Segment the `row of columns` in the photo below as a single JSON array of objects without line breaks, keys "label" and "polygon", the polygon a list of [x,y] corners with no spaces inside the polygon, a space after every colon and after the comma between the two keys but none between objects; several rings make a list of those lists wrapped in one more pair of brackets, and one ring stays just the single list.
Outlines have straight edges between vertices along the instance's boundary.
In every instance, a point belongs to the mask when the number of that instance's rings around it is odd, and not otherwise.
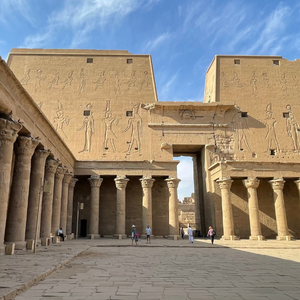
[{"label": "row of columns", "polygon": [[[275,211],[277,228],[277,240],[290,240],[291,236],[288,229],[286,214],[283,191],[285,180],[282,178],[277,178],[269,181],[273,190]],[[250,225],[250,235],[249,239],[254,240],[263,240],[259,215],[259,207],[258,203],[257,190],[260,180],[256,178],[249,178],[243,181],[244,186],[247,188],[248,196],[249,221]],[[230,191],[233,180],[230,178],[222,178],[216,181],[219,185],[221,191],[223,222],[223,234],[222,239],[229,240],[237,239],[234,233],[234,225]],[[300,180],[295,181],[300,191]]]},{"label": "row of columns", "polygon": [[[32,137],[24,136],[18,136],[18,132],[23,128],[21,124],[12,120],[0,118],[0,163],[1,167],[0,174],[0,248],[4,248],[4,241],[7,243],[15,243],[16,248],[24,249],[26,245],[26,240],[34,240],[36,236],[37,221],[40,226],[40,232],[38,232],[38,236],[50,238],[51,234],[55,234],[61,225],[64,229],[66,233],[67,222],[70,229],[72,225],[72,219],[73,189],[77,179],[72,178],[72,174],[68,172],[65,167],[58,166],[59,162],[53,159],[46,160],[50,153],[50,150],[45,150],[35,149],[41,141]],[[14,164],[12,164],[13,158],[13,147],[15,146],[15,155]],[[43,190],[43,185],[48,188]],[[68,215],[68,209],[71,210]]]},{"label": "row of columns", "polygon": [[[116,227],[115,236],[120,237],[126,237],[126,189],[129,178],[119,176],[114,179],[117,191],[116,204]],[[90,183],[91,190],[90,219],[88,231],[88,236],[99,237],[99,209],[100,189],[103,179],[96,175],[97,176],[92,176],[88,179]],[[178,214],[177,186],[180,180],[176,178],[169,178],[165,180],[169,189],[169,236],[177,236],[179,231]],[[152,188],[155,180],[151,177],[144,177],[140,179],[143,191],[142,208],[143,229],[145,229],[148,225],[152,228]]]}]

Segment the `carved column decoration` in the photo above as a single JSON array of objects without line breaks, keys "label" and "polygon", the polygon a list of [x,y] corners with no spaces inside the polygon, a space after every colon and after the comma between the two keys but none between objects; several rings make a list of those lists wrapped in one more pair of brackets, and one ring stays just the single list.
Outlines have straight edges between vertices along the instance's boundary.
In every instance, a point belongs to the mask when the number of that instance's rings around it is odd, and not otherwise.
[{"label": "carved column decoration", "polygon": [[54,178],[59,162],[58,160],[48,159],[46,162],[45,174],[44,187],[42,202],[41,225],[40,234],[41,238],[50,238],[51,234],[52,211],[53,207],[54,183]]},{"label": "carved column decoration", "polygon": [[72,223],[73,207],[74,189],[75,185],[78,180],[77,178],[71,178],[70,184],[69,185],[68,196],[68,200],[67,217],[67,225],[66,234],[70,235],[72,232]]},{"label": "carved column decoration", "polygon": [[297,179],[299,180],[294,181],[298,189],[299,193],[300,196],[300,179]]},{"label": "carved column decoration", "polygon": [[277,228],[277,240],[289,240],[291,239],[291,235],[289,234],[286,215],[286,214],[283,191],[284,185],[285,182],[283,178],[279,178],[269,181],[273,189],[274,199]]},{"label": "carved column decoration", "polygon": [[144,177],[140,179],[143,190],[143,198],[142,202],[143,208],[143,233],[148,225],[149,225],[152,230],[152,190],[153,184],[155,180],[151,177]]},{"label": "carved column decoration", "polygon": [[6,242],[14,242],[16,247],[20,249],[25,249],[26,246],[25,237],[27,214],[28,200],[30,180],[31,163],[31,159],[35,149],[39,142],[39,140],[31,137],[19,136],[16,142],[15,154],[16,156],[12,182],[10,199],[8,208],[6,232],[5,237]]},{"label": "carved column decoration", "polygon": [[223,234],[222,239],[225,240],[233,240],[238,238],[234,235],[234,227],[233,216],[231,200],[231,193],[230,191],[233,180],[230,178],[220,178],[220,179],[216,181],[218,183],[221,190],[222,211],[223,223]]},{"label": "carved column decoration", "polygon": [[17,137],[17,134],[22,127],[22,125],[14,121],[0,118],[0,163],[1,167],[0,174],[0,227],[0,252],[3,252],[4,245],[3,247],[6,224],[10,185],[11,172],[13,151],[13,145]]},{"label": "carved column decoration", "polygon": [[88,179],[90,183],[91,188],[90,217],[88,236],[94,235],[94,238],[98,238],[100,237],[99,232],[99,219],[100,191],[100,187],[102,183],[103,179],[96,175],[92,176]]},{"label": "carved column decoration", "polygon": [[126,187],[129,180],[129,179],[124,176],[125,177],[118,177],[114,178],[117,190],[116,209],[116,236],[122,235],[122,237],[126,237]]},{"label": "carved column decoration", "polygon": [[55,236],[57,232],[60,227],[60,222],[61,206],[62,186],[62,181],[67,170],[67,168],[60,166],[58,166],[55,174],[54,189],[53,204],[52,213],[51,234],[53,236]]},{"label": "carved column decoration", "polygon": [[67,228],[67,214],[68,200],[69,188],[69,184],[73,175],[72,173],[66,172],[63,178],[62,189],[61,205],[60,222],[60,226],[62,229],[64,234],[68,233],[67,232],[66,230]]},{"label": "carved column decoration", "polygon": [[[47,157],[49,156],[50,152],[49,150],[36,150],[33,155],[32,160],[31,172],[30,179],[30,186],[28,203],[27,216],[26,231],[25,240],[34,240],[36,233],[36,226],[37,220],[40,221],[41,211],[40,203],[44,179],[45,163]],[[37,233],[40,233],[39,228]]]},{"label": "carved column decoration", "polygon": [[181,180],[176,178],[169,178],[165,180],[169,190],[169,236],[171,237],[180,235],[179,234],[179,230],[178,211],[178,200],[177,191],[178,185]]},{"label": "carved column decoration", "polygon": [[254,240],[260,240],[264,239],[261,232],[261,226],[259,216],[259,210],[257,193],[257,189],[259,185],[260,181],[256,178],[249,178],[245,180],[242,181],[247,189],[248,195],[249,220],[250,224],[250,230],[251,234],[249,238],[249,239]]}]

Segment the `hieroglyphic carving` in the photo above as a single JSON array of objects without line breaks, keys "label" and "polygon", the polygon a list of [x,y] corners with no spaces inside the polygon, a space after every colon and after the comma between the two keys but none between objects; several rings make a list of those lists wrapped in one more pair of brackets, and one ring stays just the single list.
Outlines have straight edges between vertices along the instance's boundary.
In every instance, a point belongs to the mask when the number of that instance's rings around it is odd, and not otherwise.
[{"label": "hieroglyphic carving", "polygon": [[92,107],[92,106],[90,103],[86,105],[86,109],[84,112],[84,114],[85,118],[84,118],[82,127],[77,130],[80,131],[84,129],[85,133],[85,141],[84,145],[83,150],[78,152],[79,153],[86,152],[90,152],[91,150],[91,146],[92,136],[94,133],[94,123],[93,112],[91,111]]},{"label": "hieroglyphic carving", "polygon": [[139,105],[141,104],[136,104],[132,109],[133,114],[131,118],[128,120],[128,124],[126,128],[123,132],[128,132],[126,131],[131,130],[131,135],[130,142],[126,142],[129,144],[128,150],[126,152],[127,154],[131,153],[133,145],[136,144],[135,150],[141,152],[141,143],[140,139],[142,134],[142,119],[140,115],[139,114]]},{"label": "hieroglyphic carving", "polygon": [[56,86],[57,88],[59,81],[59,71],[57,70],[55,70],[54,78],[49,82],[49,90],[54,86]]},{"label": "hieroglyphic carving", "polygon": [[285,75],[285,73],[281,75],[281,77],[280,81],[282,94],[283,96],[287,95],[287,81]]},{"label": "hieroglyphic carving", "polygon": [[63,81],[64,85],[63,84],[62,90],[64,90],[67,85],[70,86],[72,85],[73,77],[73,71],[70,71],[68,74],[67,78]]},{"label": "hieroglyphic carving", "polygon": [[112,147],[114,153],[115,152],[116,152],[115,139],[117,139],[117,135],[114,132],[112,127],[114,123],[116,125],[118,124],[118,120],[115,119],[112,115],[111,109],[110,106],[110,100],[107,100],[106,103],[106,107],[105,116],[106,117],[101,120],[105,123],[105,128],[104,147],[104,151],[108,151],[109,150],[108,143],[109,141]]},{"label": "hieroglyphic carving", "polygon": [[238,112],[233,116],[234,128],[235,140],[237,144],[237,148],[241,151],[245,150],[244,149],[244,145],[251,153],[252,151],[249,145],[246,134],[246,130],[252,133],[247,123],[247,118],[242,117],[240,109],[241,108],[237,106]]},{"label": "hieroglyphic carving", "polygon": [[180,110],[179,108],[179,115],[180,119],[193,119],[194,121],[195,117],[195,110],[189,109],[185,109],[181,108]]},{"label": "hieroglyphic carving", "polygon": [[43,70],[39,69],[38,68],[37,73],[35,80],[35,92],[40,92],[41,90],[41,84],[46,78],[46,76],[42,76],[42,71]]},{"label": "hieroglyphic carving", "polygon": [[140,84],[140,90],[139,88],[140,92],[142,90],[144,86],[148,87],[149,80],[149,76],[147,71],[144,71],[143,78]]},{"label": "hieroglyphic carving", "polygon": [[288,118],[286,118],[286,129],[289,137],[293,140],[294,150],[298,152],[300,149],[299,128],[300,129],[299,125],[296,120],[294,114],[292,110],[292,106],[288,104],[286,107],[288,111]]},{"label": "hieroglyphic carving", "polygon": [[223,72],[221,72],[221,83],[223,87],[229,87],[229,86],[228,82],[226,78],[226,74]]},{"label": "hieroglyphic carving", "polygon": [[266,108],[266,115],[265,124],[267,128],[267,135],[266,133],[265,139],[267,139],[268,143],[267,151],[268,150],[269,152],[272,148],[274,150],[275,148],[278,152],[280,149],[279,144],[276,133],[275,126],[277,122],[273,117],[272,105],[273,104],[269,103]]},{"label": "hieroglyphic carving", "polygon": [[119,77],[119,75],[117,72],[115,75],[115,94],[119,94],[120,96],[121,92],[120,85],[121,85]]},{"label": "hieroglyphic carving", "polygon": [[102,87],[103,87],[105,80],[106,82],[105,71],[101,71],[103,72],[100,72],[100,76],[99,77],[95,83],[96,84],[95,88],[95,92],[97,90],[99,86]]},{"label": "hieroglyphic carving", "polygon": [[131,76],[129,80],[127,81],[128,85],[127,91],[131,89],[130,88],[135,86],[136,80],[137,80],[135,76],[135,71],[132,71],[131,74]]},{"label": "hieroglyphic carving", "polygon": [[80,77],[79,90],[79,94],[80,96],[83,92],[84,94],[86,82],[84,75],[84,69],[82,68],[80,72],[79,78]]},{"label": "hieroglyphic carving", "polygon": [[234,79],[232,79],[235,85],[235,86],[239,87],[243,87],[243,85],[240,81],[239,75],[235,72],[234,71],[233,78]]},{"label": "hieroglyphic carving", "polygon": [[299,80],[296,74],[292,74],[293,80],[295,86],[298,87],[300,86]]},{"label": "hieroglyphic carving", "polygon": [[257,85],[256,73],[254,72],[252,72],[252,76],[250,82],[250,83],[252,90],[252,95],[255,96],[258,94]]},{"label": "hieroglyphic carving", "polygon": [[262,78],[265,85],[265,86],[270,87],[269,80],[267,72],[263,72],[262,74]]},{"label": "hieroglyphic carving", "polygon": [[23,78],[20,80],[20,82],[22,85],[26,85],[30,79],[30,72],[31,70],[29,69],[25,71],[24,74]]},{"label": "hieroglyphic carving", "polygon": [[56,111],[56,117],[54,117],[53,122],[56,123],[56,131],[60,133],[61,131],[65,137],[68,138],[66,134],[63,129],[64,125],[68,126],[70,121],[71,120],[67,117],[65,117],[65,113],[64,112],[63,107],[60,101],[58,99],[58,107]]}]

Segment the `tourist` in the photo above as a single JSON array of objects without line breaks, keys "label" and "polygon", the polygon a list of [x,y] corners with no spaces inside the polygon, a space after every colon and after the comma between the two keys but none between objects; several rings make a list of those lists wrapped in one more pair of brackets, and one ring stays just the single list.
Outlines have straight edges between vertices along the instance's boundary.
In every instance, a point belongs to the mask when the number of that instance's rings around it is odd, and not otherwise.
[{"label": "tourist", "polygon": [[58,231],[58,236],[61,237],[62,237],[64,243],[64,235],[61,227]]},{"label": "tourist", "polygon": [[189,243],[193,243],[193,231],[194,231],[191,227],[191,226],[190,224],[187,232],[189,237]]},{"label": "tourist", "polygon": [[180,232],[181,234],[182,239],[184,239],[184,235],[185,233],[183,227],[182,227]]},{"label": "tourist", "polygon": [[151,244],[151,229],[149,225],[148,225],[146,229],[147,243],[147,244]]},{"label": "tourist", "polygon": [[131,233],[132,247],[133,245],[133,241],[134,239],[136,243],[136,247],[137,245],[138,238],[136,230],[135,225],[132,225]]},{"label": "tourist", "polygon": [[209,226],[209,228],[207,236],[209,236],[211,240],[212,245],[214,242],[214,238],[216,234],[216,233],[212,227],[213,226]]}]

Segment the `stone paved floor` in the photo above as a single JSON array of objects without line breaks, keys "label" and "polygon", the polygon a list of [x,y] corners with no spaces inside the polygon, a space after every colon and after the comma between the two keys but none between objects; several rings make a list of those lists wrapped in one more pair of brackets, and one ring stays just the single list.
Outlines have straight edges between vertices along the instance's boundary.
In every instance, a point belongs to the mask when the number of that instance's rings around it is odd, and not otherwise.
[{"label": "stone paved floor", "polygon": [[[186,241],[178,241],[154,240],[152,244],[146,247],[144,240],[139,247],[124,247],[131,242],[127,240],[103,240],[84,242],[92,247],[87,251],[81,254],[71,262],[22,294],[14,299],[19,300],[36,300],[40,299],[63,300],[121,299],[140,300],[168,299],[177,300],[191,299],[216,300],[220,299],[270,300],[300,299],[300,241],[292,242],[278,242],[274,241],[260,242],[239,241],[230,243],[217,241],[216,245],[211,246],[208,241],[200,240],[191,245]],[[74,249],[78,246],[80,241],[72,241]]]}]

